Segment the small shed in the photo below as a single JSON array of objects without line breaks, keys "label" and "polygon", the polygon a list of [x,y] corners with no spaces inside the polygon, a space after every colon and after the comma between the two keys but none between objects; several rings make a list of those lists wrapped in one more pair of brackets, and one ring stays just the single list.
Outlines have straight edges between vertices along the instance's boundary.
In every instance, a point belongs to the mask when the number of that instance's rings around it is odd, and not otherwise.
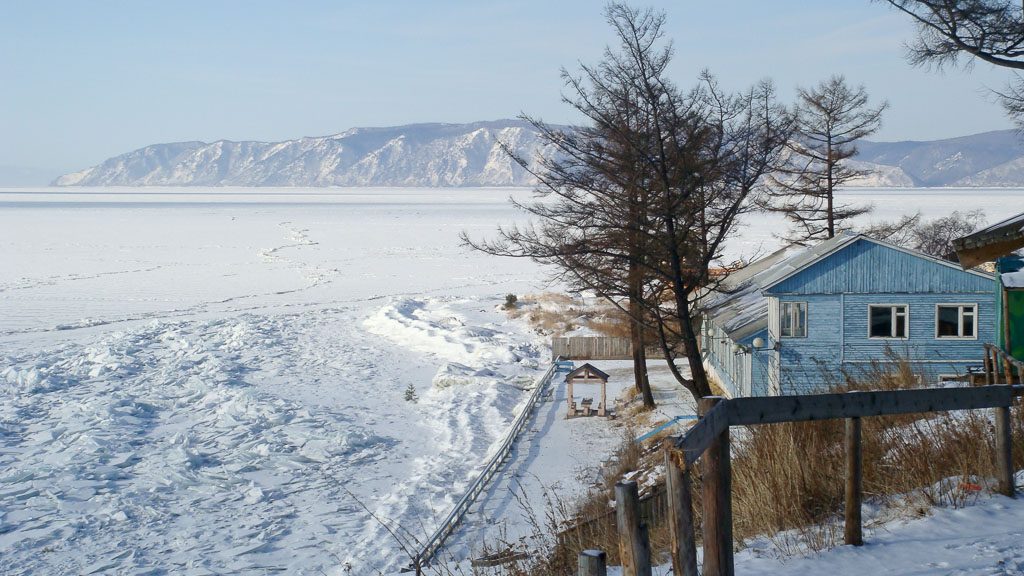
[{"label": "small shed", "polygon": [[[567,401],[568,407],[567,418],[572,418],[578,416],[608,416],[606,391],[609,375],[598,369],[589,363],[585,363],[567,374],[565,379],[567,384]],[[600,385],[600,400],[595,411],[593,407],[593,397],[582,397],[578,407],[574,395],[574,385]]]}]

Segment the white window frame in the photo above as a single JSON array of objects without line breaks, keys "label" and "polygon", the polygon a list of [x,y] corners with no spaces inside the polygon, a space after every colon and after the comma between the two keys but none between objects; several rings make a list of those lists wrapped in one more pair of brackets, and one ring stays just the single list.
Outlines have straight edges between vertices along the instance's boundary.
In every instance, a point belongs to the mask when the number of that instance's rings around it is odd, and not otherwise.
[{"label": "white window frame", "polygon": [[937,385],[941,386],[950,382],[964,382],[969,376],[964,375],[960,374],[938,374],[936,382]]},{"label": "white window frame", "polygon": [[[779,334],[780,338],[807,338],[809,321],[808,314],[809,307],[807,301],[781,301],[779,309]],[[783,320],[786,316],[783,311],[783,307],[787,305],[803,306],[804,313],[803,315],[804,321],[802,333],[795,335],[786,335],[784,328],[782,325]],[[796,316],[790,315],[790,319]]]},{"label": "white window frame", "polygon": [[[867,335],[869,340],[909,340],[911,330],[910,319],[910,308],[909,304],[903,303],[880,303],[876,304],[868,304],[867,317]],[[906,332],[906,336],[872,336],[871,332],[872,326],[872,308],[888,308],[893,309],[900,306],[906,310],[904,315]],[[891,311],[891,317],[890,334],[895,334],[897,314]]]},{"label": "white window frame", "polygon": [[[978,303],[939,303],[935,305],[935,338],[939,340],[964,340],[969,341],[978,339],[978,319],[979,307]],[[939,309],[943,307],[954,308],[958,308],[957,325],[958,336],[939,336]],[[973,336],[962,336],[963,320],[963,312],[965,307],[973,307]]]}]

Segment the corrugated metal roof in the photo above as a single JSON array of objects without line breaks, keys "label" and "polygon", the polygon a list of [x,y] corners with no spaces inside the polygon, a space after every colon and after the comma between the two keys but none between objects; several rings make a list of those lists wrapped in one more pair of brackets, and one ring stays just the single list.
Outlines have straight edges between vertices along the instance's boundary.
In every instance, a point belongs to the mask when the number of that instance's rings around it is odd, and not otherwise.
[{"label": "corrugated metal roof", "polygon": [[720,285],[717,293],[707,297],[703,307],[709,319],[724,330],[732,339],[737,340],[767,328],[767,300],[762,294],[763,289],[823,256],[856,239],[856,234],[844,233],[811,246],[790,245],[752,263],[731,275]]}]

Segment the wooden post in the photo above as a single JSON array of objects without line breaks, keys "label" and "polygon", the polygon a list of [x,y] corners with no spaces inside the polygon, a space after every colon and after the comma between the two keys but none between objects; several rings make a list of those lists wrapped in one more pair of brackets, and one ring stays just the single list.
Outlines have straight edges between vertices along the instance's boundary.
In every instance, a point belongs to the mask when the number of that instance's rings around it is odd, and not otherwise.
[{"label": "wooden post", "polygon": [[846,418],[845,439],[846,464],[845,505],[845,522],[844,541],[846,545],[863,546],[862,521],[862,479],[861,418]]},{"label": "wooden post", "polygon": [[605,552],[597,550],[585,550],[578,555],[578,576],[606,576],[607,572],[606,565],[606,556]]},{"label": "wooden post", "polygon": [[[708,576],[734,576],[733,555],[731,499],[731,473],[729,428],[725,427],[721,434],[709,445],[702,458],[703,466],[703,523],[704,565],[703,575]],[[708,397],[700,399],[700,414],[707,414],[718,402],[722,401],[722,397]]]},{"label": "wooden post", "polygon": [[1012,377],[1013,373],[1013,368],[1011,364],[1009,354],[1004,352],[1000,354],[1003,356],[1004,371],[1005,369],[1004,378],[1004,383],[1008,385],[1013,385],[1013,379]]},{"label": "wooden post", "polygon": [[693,519],[693,510],[691,488],[691,475],[689,469],[680,468],[671,456],[671,442],[670,438],[665,444],[666,483],[673,568],[673,574],[680,576],[698,576],[696,554],[696,546]]},{"label": "wooden post", "polygon": [[1015,498],[1014,471],[1012,461],[1012,435],[1010,417],[1010,406],[995,408],[996,463],[998,486],[998,492],[1011,498]]},{"label": "wooden post", "polygon": [[991,351],[987,345],[984,349],[984,362],[985,382],[988,386],[994,384],[992,370],[992,364],[990,359],[990,355]]},{"label": "wooden post", "polygon": [[651,576],[650,552],[649,545],[644,536],[640,521],[638,488],[636,481],[626,481],[615,484],[615,495],[617,514],[617,529],[619,541],[620,557],[623,576]]}]

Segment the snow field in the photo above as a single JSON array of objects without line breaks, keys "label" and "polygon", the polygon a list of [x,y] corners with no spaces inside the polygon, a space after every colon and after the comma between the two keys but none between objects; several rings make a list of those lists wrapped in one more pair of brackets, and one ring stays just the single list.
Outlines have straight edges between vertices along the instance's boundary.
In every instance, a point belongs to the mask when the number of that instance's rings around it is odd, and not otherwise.
[{"label": "snow field", "polygon": [[[432,532],[501,441],[547,359],[543,341],[496,309],[506,293],[536,292],[541,272],[531,263],[471,254],[457,244],[459,230],[480,238],[492,234],[496,225],[522,219],[504,199],[523,190],[101,190],[0,191],[0,541],[0,573],[351,574],[368,574],[400,568],[405,559],[370,512],[422,539]],[[557,388],[538,411],[503,474],[453,543],[455,553],[467,553],[501,526],[518,535],[524,525],[517,493],[535,510],[543,507],[544,489],[584,485],[620,435],[596,419],[563,421],[564,400]],[[885,218],[922,208],[928,218],[964,208],[963,191],[852,192],[848,199],[873,201]],[[730,250],[744,257],[774,246],[778,222],[751,218]],[[1024,209],[1020,191],[971,191],[971,207],[984,207],[991,221]],[[670,417],[689,409],[656,390]],[[628,382],[628,369],[612,366],[614,379]],[[410,384],[420,400],[403,399]]]},{"label": "snow field", "polygon": [[[493,311],[478,312],[479,300],[456,301],[405,300],[381,309],[398,313],[384,334],[399,339],[433,338],[418,316],[459,319],[465,344],[455,359],[470,363],[487,377],[441,387],[429,386],[429,374],[444,356],[434,355],[412,364],[414,374],[426,376],[416,404],[402,400],[404,348],[364,338],[370,350],[344,351],[355,338],[337,330],[340,323],[352,326],[352,310],[326,310],[296,315],[248,315],[201,322],[156,322],[109,335],[90,345],[69,344],[56,349],[4,358],[0,372],[0,503],[0,573],[103,572],[143,573],[160,568],[191,574],[280,570],[297,573],[362,573],[402,563],[396,546],[363,506],[383,520],[397,522],[423,539],[461,494],[528,395],[517,386],[535,375],[540,351],[529,336],[475,322],[458,311],[468,305],[472,315],[501,318]],[[289,383],[297,374],[314,381],[338,378],[339,391]],[[310,334],[322,338],[342,337],[338,343],[317,342],[310,357]],[[348,406],[340,406],[330,396],[361,396]],[[523,364],[503,364],[516,355]],[[362,364],[345,356],[365,355]],[[339,360],[345,369],[329,368]]]}]

